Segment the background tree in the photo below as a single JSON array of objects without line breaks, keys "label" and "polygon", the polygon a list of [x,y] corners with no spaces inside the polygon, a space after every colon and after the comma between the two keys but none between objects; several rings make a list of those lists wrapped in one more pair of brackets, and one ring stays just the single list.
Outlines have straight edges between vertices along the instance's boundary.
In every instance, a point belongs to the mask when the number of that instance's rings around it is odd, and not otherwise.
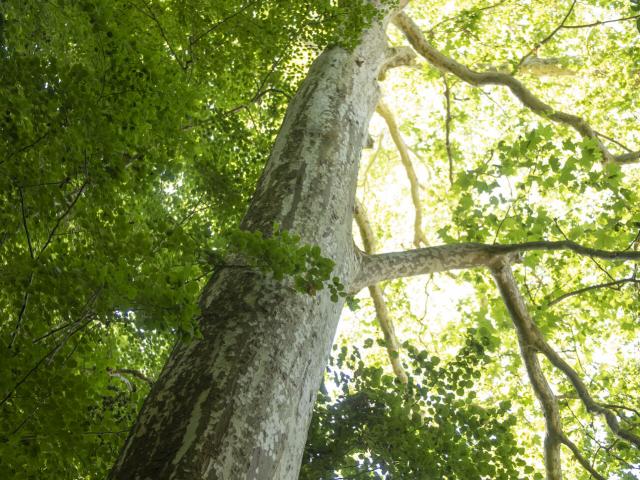
[{"label": "background tree", "polygon": [[[302,474],[310,475],[416,475],[509,477],[542,471],[539,446],[523,452],[489,423],[478,430],[478,407],[495,419],[508,412],[519,417],[513,433],[522,446],[536,446],[545,427],[546,476],[559,479],[561,445],[566,478],[632,476],[638,462],[637,445],[637,283],[634,264],[638,227],[636,153],[625,146],[637,144],[637,2],[567,2],[563,9],[509,2],[414,3],[408,13],[394,21],[426,63],[387,73],[384,94],[390,107],[379,106],[401,161],[383,138],[363,165],[360,196],[372,216],[373,236],[384,250],[440,243],[450,245],[366,258],[360,275],[346,286],[354,291],[371,283],[375,306],[364,305],[360,319],[379,317],[395,372],[406,385],[351,363],[354,381],[338,381],[345,391],[322,394]],[[104,475],[174,339],[196,336],[197,296],[214,263],[217,234],[238,223],[290,96],[318,50],[337,41],[353,49],[372,12],[365,8],[337,8],[329,2],[262,2],[233,7],[221,3],[6,2],[2,5],[3,119],[1,267],[4,353],[0,377],[2,392],[2,472],[9,477],[79,478]],[[421,323],[415,312],[425,294],[401,295],[418,289],[413,281],[394,281],[376,294],[374,284],[400,276],[489,265],[505,301],[501,302],[484,269],[418,280],[421,292],[444,291],[445,303],[459,305],[444,318],[431,308]],[[421,364],[436,351],[455,372],[455,355],[470,335],[491,353],[481,376],[445,375]],[[323,286],[305,283],[306,255],[294,246],[256,241],[240,249],[248,258],[281,252],[302,258],[285,272],[300,276],[308,294]],[[358,400],[380,418],[380,410],[392,412],[393,420],[354,436],[363,420],[347,413]],[[346,427],[337,439],[356,450],[316,451],[337,425],[325,409],[334,402]],[[429,341],[427,358],[398,354],[402,340]],[[395,176],[410,186],[409,205],[398,204],[397,190],[385,189]],[[393,451],[373,440],[393,436],[403,448]],[[452,439],[465,430],[465,442],[432,445],[436,438]],[[369,240],[360,220],[364,250],[374,253],[376,241]],[[485,463],[464,453],[476,441]],[[277,258],[257,265],[277,276]],[[430,456],[411,455],[410,444],[434,451]],[[351,343],[373,334],[365,322]],[[373,347],[366,364],[385,361]],[[457,358],[482,361],[463,348]],[[459,284],[474,284],[474,294],[454,287]],[[402,42],[398,30],[389,30],[393,42]],[[371,134],[379,138],[382,127],[374,123]],[[491,450],[511,443],[513,450]],[[397,336],[388,326],[396,318]],[[402,406],[393,410],[392,395]]]}]

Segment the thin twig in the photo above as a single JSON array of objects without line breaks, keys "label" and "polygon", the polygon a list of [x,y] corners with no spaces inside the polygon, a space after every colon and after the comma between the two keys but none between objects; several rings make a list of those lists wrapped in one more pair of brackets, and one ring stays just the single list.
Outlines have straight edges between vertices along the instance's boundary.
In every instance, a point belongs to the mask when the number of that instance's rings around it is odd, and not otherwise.
[{"label": "thin twig", "polygon": [[568,11],[564,17],[561,23],[549,34],[545,38],[539,42],[526,54],[522,57],[517,65],[511,74],[515,74],[518,70],[531,55],[537,52],[540,47],[550,41],[553,37],[562,27],[566,22],[573,11],[576,4],[577,0],[573,0],[571,5]]},{"label": "thin twig", "polygon": [[601,21],[597,21],[592,23],[575,25],[564,25],[560,28],[569,29],[576,29],[592,27],[619,22],[637,19],[640,18],[640,14],[636,15],[608,20]]},{"label": "thin twig", "polygon": [[27,240],[28,247],[31,259],[34,260],[34,252],[29,231],[27,221],[24,203],[24,198],[23,194],[22,187],[18,188],[20,198],[20,202],[22,218],[23,228],[24,226],[25,233]]},{"label": "thin twig", "polygon": [[245,5],[240,8],[234,12],[223,18],[219,21],[215,23],[210,27],[206,30],[195,36],[191,38],[189,43],[191,47],[192,47],[201,40],[201,39],[215,30],[225,23],[242,13],[250,7],[258,2],[260,0],[251,0]]},{"label": "thin twig", "polygon": [[627,283],[631,283],[640,284],[640,280],[633,278],[626,278],[622,279],[613,281],[589,286],[578,289],[561,295],[553,300],[549,301],[547,304],[548,307],[552,306],[568,298],[590,291],[603,288],[609,288]]},{"label": "thin twig", "polygon": [[53,228],[50,232],[47,239],[37,255],[36,260],[38,260],[50,244],[55,234],[61,223],[70,212],[76,204],[83,192],[88,183],[89,182],[85,180],[76,194],[72,201],[67,207],[63,213],[58,217],[55,224]]}]

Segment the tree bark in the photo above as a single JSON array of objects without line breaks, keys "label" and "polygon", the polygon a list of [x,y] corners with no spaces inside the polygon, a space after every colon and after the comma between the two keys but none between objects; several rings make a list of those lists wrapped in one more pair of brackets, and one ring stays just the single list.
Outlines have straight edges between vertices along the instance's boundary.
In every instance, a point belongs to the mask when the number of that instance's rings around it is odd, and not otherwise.
[{"label": "tree bark", "polygon": [[[110,476],[111,480],[174,479],[284,480],[297,479],[313,405],[334,337],[343,302],[332,303],[326,290],[314,297],[298,293],[286,282],[277,282],[249,268],[224,268],[216,273],[201,294],[203,339],[177,345],[149,396]],[[241,227],[271,233],[274,223],[301,236],[303,242],[319,245],[324,255],[336,261],[336,273],[348,286],[359,270],[359,256],[351,237],[352,214],[359,160],[368,125],[378,99],[377,77],[389,54],[383,27],[376,23],[365,32],[359,45],[352,53],[336,46],[328,49],[314,63],[288,110],[270,158]]]}]

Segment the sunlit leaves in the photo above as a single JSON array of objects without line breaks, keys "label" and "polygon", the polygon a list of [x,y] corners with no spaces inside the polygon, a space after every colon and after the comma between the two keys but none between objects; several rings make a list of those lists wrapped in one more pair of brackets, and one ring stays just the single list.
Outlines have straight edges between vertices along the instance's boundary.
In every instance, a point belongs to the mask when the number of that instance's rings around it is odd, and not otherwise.
[{"label": "sunlit leaves", "polygon": [[[380,367],[366,365],[360,350],[343,348],[334,354],[326,381],[332,383],[330,389],[327,383],[319,397],[303,462],[301,478],[408,478],[514,478],[527,466],[520,456],[522,452],[510,430],[516,420],[510,413],[511,403],[477,399],[474,389],[475,382],[481,375],[481,368],[490,361],[482,342],[466,336],[466,342],[454,359],[446,363],[426,351],[417,349],[409,344],[404,344],[409,360],[406,365],[411,378],[406,386],[384,372]],[[363,346],[371,348],[371,340]]]}]

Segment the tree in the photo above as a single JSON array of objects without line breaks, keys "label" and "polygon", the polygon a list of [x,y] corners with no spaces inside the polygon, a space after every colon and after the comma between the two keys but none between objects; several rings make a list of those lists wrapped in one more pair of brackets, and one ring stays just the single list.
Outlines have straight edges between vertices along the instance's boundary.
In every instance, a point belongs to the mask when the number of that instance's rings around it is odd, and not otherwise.
[{"label": "tree", "polygon": [[[604,39],[589,59],[556,58],[534,61],[562,29],[581,32],[606,22],[567,23],[598,9],[578,12],[574,1],[558,20],[552,13],[527,25],[552,25],[549,34],[522,35],[510,55],[485,50],[466,55],[485,71],[471,70],[456,59],[484,27],[481,17],[508,2],[469,8],[439,25],[452,25],[440,52],[400,6],[366,4],[344,7],[328,2],[250,2],[232,11],[222,3],[169,3],[83,2],[53,5],[8,3],[3,9],[4,90],[8,95],[4,132],[6,194],[1,198],[7,227],[2,241],[7,321],[2,330],[9,358],[2,379],[7,452],[58,446],[38,438],[40,427],[68,428],[68,421],[127,426],[142,395],[131,382],[148,378],[136,370],[111,364],[114,359],[156,370],[173,334],[181,336],[149,395],[110,478],[297,478],[313,406],[345,299],[369,285],[397,382],[406,402],[402,417],[412,410],[426,429],[431,394],[418,388],[419,375],[436,375],[436,361],[412,352],[423,370],[407,376],[380,282],[409,276],[480,267],[491,271],[505,304],[481,306],[460,358],[513,351],[503,319],[510,316],[522,355],[503,366],[516,372],[521,360],[544,417],[546,478],[561,479],[561,446],[593,477],[631,471],[638,459],[637,411],[630,400],[634,384],[620,384],[611,370],[588,375],[610,392],[597,394],[559,348],[575,338],[564,334],[557,310],[528,310],[539,294],[519,291],[526,271],[539,278],[538,289],[548,293],[592,262],[609,278],[559,295],[549,306],[607,288],[617,288],[613,309],[599,301],[588,304],[594,314],[617,314],[620,324],[582,327],[578,337],[584,341],[612,330],[620,345],[634,345],[637,300],[636,277],[638,215],[633,164],[640,155],[617,142],[634,138],[625,115],[635,104],[623,87],[600,94],[621,112],[610,119],[588,110],[578,116],[526,86],[517,75],[568,73],[567,65],[591,62],[597,79],[601,51],[622,43],[631,65],[638,57],[629,28]],[[446,177],[452,206],[444,222],[434,218],[423,232],[425,204],[435,212],[438,195],[427,203],[407,144],[390,108],[380,101],[377,83],[395,67],[413,63],[416,52],[439,71],[426,69],[427,80],[444,82],[445,141],[429,150],[447,157]],[[375,236],[355,198],[361,152],[375,107],[388,126],[411,186],[414,250],[375,255]],[[526,110],[493,145],[473,154],[452,132],[453,121],[470,130],[455,93],[481,98],[461,84],[505,86]],[[298,81],[296,68],[309,50],[326,45],[291,100],[271,154],[238,231],[231,232],[222,257],[214,238],[236,222],[283,108],[280,100]],[[472,366],[455,367],[446,385],[430,380],[444,409],[467,412],[454,398],[476,384]],[[74,389],[73,402],[95,405],[82,415],[42,416],[59,378]],[[596,204],[591,215],[564,209],[556,216],[543,200],[574,202],[581,196]],[[533,467],[508,461],[523,452],[497,449],[504,479]],[[388,46],[385,30],[392,21],[413,48]],[[583,418],[603,418],[578,442],[565,425],[579,426]],[[385,409],[388,391],[372,404],[362,384],[356,404]],[[628,25],[638,7],[634,2],[610,7],[630,14],[609,23]],[[77,462],[49,462],[44,471],[82,471]],[[83,372],[99,372],[99,379],[82,398]],[[351,233],[354,208],[365,253],[354,246]],[[445,448],[466,459],[470,442],[450,442]],[[491,296],[479,270],[462,274]],[[502,434],[489,423],[477,443]],[[198,281],[212,271],[197,309]],[[19,460],[2,466],[12,476],[26,465]],[[48,378],[45,367],[54,363],[67,374]],[[462,432],[479,411],[457,417]],[[457,430],[445,423],[434,433],[454,436]],[[505,193],[511,180],[525,192],[510,196]],[[379,374],[353,366],[367,382]],[[583,408],[570,419],[562,414],[561,400],[569,410]],[[436,15],[418,1],[414,14]],[[615,80],[625,88],[634,81],[630,73]],[[248,98],[241,79],[258,84]],[[436,467],[426,464],[412,471],[427,475]],[[542,369],[538,356],[545,357],[556,370]],[[17,394],[27,386],[36,394],[26,399]],[[617,126],[615,139],[599,132]],[[560,251],[549,263],[542,254]],[[503,403],[495,418],[512,408]],[[305,475],[316,468],[307,458]],[[100,444],[76,442],[89,450]],[[420,154],[430,144],[417,141]],[[256,102],[260,120],[251,116]],[[45,27],[43,13],[54,19]],[[27,424],[36,435],[22,433]]]}]

